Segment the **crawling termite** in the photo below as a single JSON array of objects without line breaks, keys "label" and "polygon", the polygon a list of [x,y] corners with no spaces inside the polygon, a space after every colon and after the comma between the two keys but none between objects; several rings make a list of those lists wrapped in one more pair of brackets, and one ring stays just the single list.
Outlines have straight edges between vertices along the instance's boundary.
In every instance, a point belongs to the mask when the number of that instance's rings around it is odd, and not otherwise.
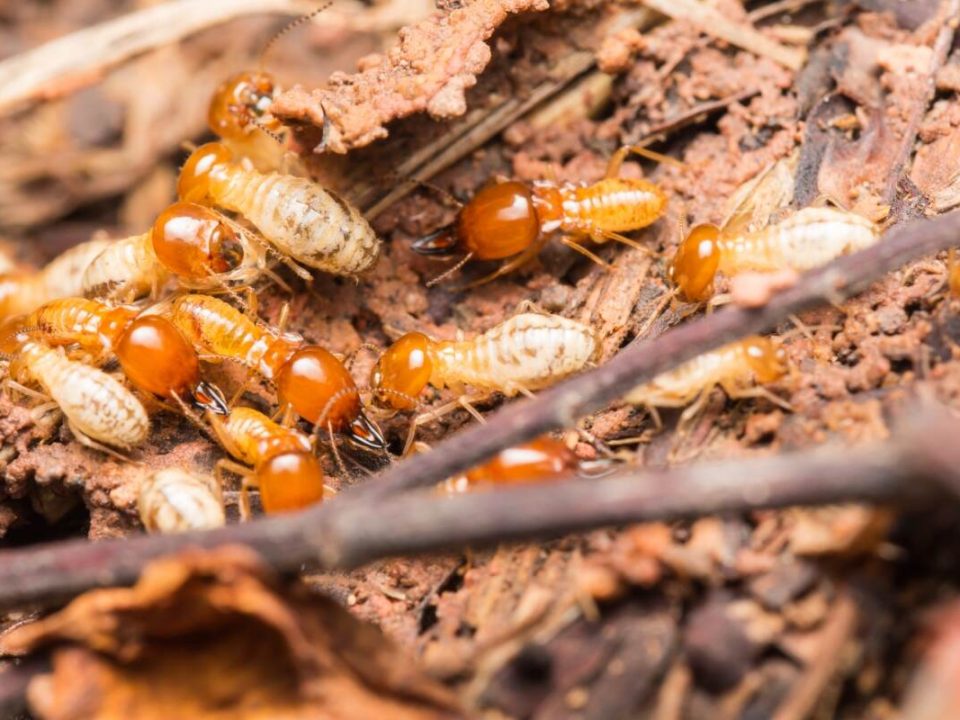
[{"label": "crawling termite", "polygon": [[141,402],[121,383],[105,372],[81,362],[68,359],[60,348],[51,348],[26,336],[19,343],[19,347],[12,357],[9,370],[10,379],[19,384],[35,383],[60,408],[76,438],[84,445],[107,452],[113,452],[106,446],[128,450],[144,442],[149,432],[149,419]]},{"label": "crawling termite", "polygon": [[801,272],[821,266],[841,256],[861,250],[877,242],[879,235],[875,224],[855,213],[827,207],[808,207],[791,215],[781,222],[750,232],[729,232],[715,225],[703,224],[693,227],[683,240],[670,265],[670,279],[687,300],[697,302],[708,300],[712,295],[716,274],[721,273],[729,277],[747,271],[770,272],[786,270]]},{"label": "crawling termite", "polygon": [[92,260],[83,275],[81,295],[96,298],[105,298],[127,302],[149,295],[157,297],[159,288],[173,275],[182,288],[212,291],[229,289],[232,285],[248,285],[262,273],[266,272],[264,247],[256,243],[252,234],[240,230],[229,220],[213,209],[193,203],[176,202],[160,213],[149,232],[114,241]]},{"label": "crawling termite", "polygon": [[171,533],[217,528],[226,524],[220,485],[212,477],[197,474],[176,468],[167,468],[149,474],[141,480],[138,498],[138,510],[141,521],[148,532]]},{"label": "crawling termite", "polygon": [[360,211],[332,192],[307,179],[275,173],[264,174],[244,167],[222,143],[207,143],[193,152],[181,170],[178,185],[181,200],[215,205],[238,213],[254,225],[279,252],[306,266],[339,275],[354,276],[372,267],[379,257],[380,241]]},{"label": "crawling termite", "polygon": [[450,494],[464,492],[477,487],[501,485],[511,485],[550,481],[575,474],[580,465],[580,459],[561,441],[547,435],[524,444],[504,449],[491,459],[441,483],[441,489]]},{"label": "crawling termite", "polygon": [[209,419],[216,435],[227,452],[243,464],[221,459],[217,466],[217,475],[225,469],[243,476],[240,506],[244,519],[250,516],[248,491],[252,487],[259,488],[262,507],[268,513],[296,510],[323,501],[325,486],[323,469],[315,456],[310,438],[298,430],[280,425],[253,408],[236,407],[224,418],[210,414]]},{"label": "crawling termite", "polygon": [[204,295],[185,295],[174,299],[169,310],[169,318],[192,344],[206,354],[236,361],[275,384],[282,406],[290,409],[308,422],[330,431],[342,433],[355,444],[368,449],[381,450],[385,448],[385,440],[374,422],[368,418],[362,407],[359,390],[343,363],[330,352],[318,346],[306,345],[301,335],[276,330],[253,320],[224,301]]},{"label": "crawling termite", "polygon": [[[428,384],[440,388],[449,387],[460,393],[457,403],[482,420],[463,392],[466,385],[481,391],[495,391],[510,396],[543,388],[583,369],[595,356],[599,344],[591,327],[560,316],[524,312],[469,340],[459,341],[434,340],[418,332],[404,334],[383,353],[372,372],[371,383],[374,398],[381,406],[395,410],[415,410],[418,404],[418,397]],[[411,446],[418,425],[435,418],[454,405],[414,418],[406,447]]]},{"label": "crawling termite", "polygon": [[653,408],[662,407],[677,408],[689,405],[683,416],[684,420],[694,417],[713,389],[719,385],[731,399],[764,397],[781,406],[785,406],[784,402],[762,386],[781,379],[788,371],[784,352],[771,338],[751,336],[698,356],[674,369],[656,377],[651,381],[632,390],[625,397],[626,402]]},{"label": "crawling termite", "polygon": [[16,271],[0,274],[0,319],[13,317],[27,313],[46,302],[58,298],[83,295],[83,274],[90,263],[111,244],[112,240],[102,239],[94,239],[75,246],[64,252],[39,271],[33,272],[20,272]]},{"label": "crawling termite", "polygon": [[20,332],[52,345],[67,345],[75,343],[89,354],[91,362],[98,364],[115,354],[124,373],[137,388],[162,398],[175,400],[182,406],[188,398],[201,410],[212,410],[224,415],[227,411],[226,402],[218,389],[201,378],[198,357],[195,349],[170,321],[158,315],[145,315],[138,317],[137,309],[127,306],[114,307],[97,301],[81,298],[65,298],[47,303],[29,315]]},{"label": "crawling termite", "polygon": [[446,275],[472,259],[505,261],[496,271],[471,285],[483,284],[516,269],[534,257],[554,232],[559,233],[562,243],[602,265],[608,265],[580,243],[585,237],[599,244],[613,240],[642,249],[639,243],[621,234],[649,226],[664,214],[667,202],[666,194],[655,184],[647,180],[622,178],[617,175],[627,153],[635,152],[674,162],[670,159],[638,147],[625,147],[612,156],[604,179],[590,185],[541,181],[529,185],[513,180],[485,186],[460,210],[453,227],[417,240],[411,247],[424,255],[448,255],[457,248],[466,253]]}]

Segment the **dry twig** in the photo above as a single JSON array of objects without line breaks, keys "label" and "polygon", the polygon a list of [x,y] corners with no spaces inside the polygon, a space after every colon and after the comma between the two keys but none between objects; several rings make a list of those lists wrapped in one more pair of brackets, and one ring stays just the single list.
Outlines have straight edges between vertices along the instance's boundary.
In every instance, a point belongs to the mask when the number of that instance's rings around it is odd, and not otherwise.
[{"label": "dry twig", "polygon": [[643,0],[645,5],[675,20],[685,20],[691,22],[707,34],[730,43],[762,57],[767,57],[792,70],[797,71],[804,65],[806,53],[802,50],[787,47],[767,37],[748,24],[735,22],[726,17],[718,10],[699,0]]},{"label": "dry twig", "polygon": [[866,288],[874,279],[910,261],[952,246],[960,233],[960,211],[929,221],[917,221],[891,231],[881,243],[808,274],[763,309],[727,309],[629,347],[604,366],[566,382],[533,399],[500,410],[485,426],[472,428],[439,445],[436,451],[412,457],[356,491],[344,493],[336,501],[299,513],[256,521],[207,533],[145,537],[92,544],[74,541],[0,554],[0,606],[60,599],[96,586],[131,583],[149,559],[190,546],[213,547],[227,542],[249,544],[280,570],[294,570],[315,559],[324,567],[347,567],[388,555],[536,535],[553,534],[607,524],[714,513],[723,510],[861,500],[883,502],[924,490],[916,478],[926,476],[960,486],[956,473],[960,458],[950,456],[956,425],[938,419],[900,442],[859,454],[846,451],[833,456],[816,454],[736,464],[669,470],[654,476],[635,474],[603,481],[527,488],[505,493],[489,493],[446,500],[427,495],[392,497],[401,491],[431,485],[507,447],[571,424],[580,416],[600,408],[630,388],[698,354],[745,335],[768,330],[791,315],[827,302],[837,302]]}]

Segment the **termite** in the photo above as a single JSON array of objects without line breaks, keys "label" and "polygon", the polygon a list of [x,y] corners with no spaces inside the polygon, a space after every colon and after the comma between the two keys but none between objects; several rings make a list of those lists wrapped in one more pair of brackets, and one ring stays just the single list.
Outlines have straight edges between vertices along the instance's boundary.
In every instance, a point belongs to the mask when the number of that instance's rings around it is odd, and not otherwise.
[{"label": "termite", "polygon": [[693,302],[705,301],[712,296],[715,277],[719,272],[729,277],[745,271],[769,272],[783,270],[806,271],[823,265],[840,256],[861,250],[876,243],[879,237],[876,225],[855,213],[827,207],[808,207],[793,214],[781,222],[752,232],[729,232],[715,225],[703,224],[693,227],[683,240],[670,265],[670,279],[686,299]]},{"label": "termite", "polygon": [[479,486],[510,485],[549,481],[571,475],[577,471],[580,465],[580,459],[563,442],[549,436],[545,436],[524,444],[504,449],[491,459],[453,478],[446,480],[441,486],[444,491],[452,494],[466,491]]},{"label": "termite", "polygon": [[204,295],[185,295],[174,299],[169,310],[169,318],[192,344],[206,354],[236,361],[258,373],[262,378],[275,384],[282,405],[316,426],[344,434],[354,443],[367,449],[382,450],[387,445],[375,423],[367,417],[361,404],[359,390],[343,363],[330,352],[318,346],[306,345],[301,335],[276,330],[251,319],[222,300]]},{"label": "termite", "polygon": [[222,143],[209,143],[196,149],[187,160],[180,173],[177,189],[182,200],[214,205],[240,214],[257,228],[279,252],[306,266],[339,275],[354,276],[372,267],[379,257],[380,241],[360,211],[335,194],[304,178],[274,173],[264,174],[244,167]]},{"label": "termite", "polygon": [[77,245],[61,254],[42,269],[36,272],[12,272],[0,274],[0,318],[8,318],[27,313],[46,302],[57,298],[83,295],[83,274],[90,263],[113,242],[105,239],[95,239]]},{"label": "termite", "polygon": [[217,437],[227,452],[244,465],[221,459],[217,466],[218,476],[223,468],[243,476],[240,505],[243,518],[249,517],[250,509],[248,492],[251,487],[258,487],[262,506],[267,513],[290,511],[300,509],[323,500],[325,487],[323,470],[314,454],[310,438],[298,430],[280,425],[253,408],[237,407],[226,418],[210,415],[210,422]]},{"label": "termite", "polygon": [[664,407],[677,408],[690,405],[684,413],[682,420],[694,417],[713,389],[719,385],[731,399],[763,397],[785,407],[785,402],[762,386],[778,380],[788,373],[784,351],[771,338],[751,336],[698,356],[674,369],[656,377],[651,381],[632,390],[625,397],[626,402],[651,408]]},{"label": "termite", "polygon": [[268,111],[278,90],[273,76],[264,70],[240,72],[224,81],[215,91],[208,110],[208,125],[211,131],[219,137],[224,145],[237,156],[249,159],[259,171],[277,170],[282,164],[285,154],[278,134],[283,126]]},{"label": "termite", "polygon": [[181,287],[191,289],[216,290],[238,284],[247,285],[266,270],[264,253],[249,234],[238,229],[233,223],[213,209],[193,203],[176,202],[160,214],[149,231],[142,234],[114,241],[92,260],[83,275],[81,294],[96,298],[107,298],[129,302],[146,295],[157,296],[159,289],[173,274]]},{"label": "termite", "polygon": [[[484,391],[497,391],[510,396],[543,388],[583,369],[595,356],[599,344],[591,327],[560,316],[531,313],[521,313],[470,340],[460,341],[435,340],[417,331],[403,335],[382,354],[372,372],[371,383],[374,398],[380,405],[397,410],[412,410],[417,407],[419,394],[430,384],[438,388],[449,387],[460,393],[457,403],[482,420],[463,392],[465,385]],[[406,446],[411,446],[417,425],[437,417],[450,407],[446,407],[416,418],[413,422]]]},{"label": "termite", "polygon": [[40,339],[46,343],[62,345],[74,343],[93,355],[94,362],[100,362],[110,354],[115,354],[124,373],[137,388],[162,398],[175,400],[183,407],[185,399],[191,399],[200,410],[212,410],[224,415],[227,411],[226,402],[217,388],[201,379],[198,356],[194,348],[170,321],[158,315],[145,315],[138,317],[137,309],[126,306],[113,307],[97,301],[80,298],[68,298],[50,302],[40,307],[27,318],[21,332]]},{"label": "termite", "polygon": [[220,486],[213,478],[174,468],[169,468],[151,473],[141,481],[138,497],[138,510],[143,525],[149,532],[172,533],[216,528],[226,524]]},{"label": "termite", "polygon": [[38,341],[24,336],[10,364],[10,378],[18,383],[35,382],[51,400],[59,406],[76,438],[84,445],[114,454],[107,446],[128,450],[144,442],[149,432],[149,420],[143,405],[123,384],[99,369],[78,361],[68,359],[60,349],[51,348]]},{"label": "termite", "polygon": [[630,146],[619,149],[611,158],[605,178],[593,184],[558,183],[550,181],[537,181],[530,185],[513,180],[485,186],[461,208],[453,226],[415,241],[411,247],[423,255],[448,255],[457,246],[466,253],[442,278],[472,259],[506,261],[494,272],[469,286],[483,284],[512,271],[532,259],[543,247],[552,232],[560,232],[560,242],[603,266],[609,265],[580,243],[585,237],[600,245],[612,240],[646,251],[638,242],[626,237],[621,233],[637,230],[652,224],[665,213],[667,202],[666,194],[650,180],[619,178],[620,168],[627,154],[634,152],[670,162],[677,161],[642,148]]}]

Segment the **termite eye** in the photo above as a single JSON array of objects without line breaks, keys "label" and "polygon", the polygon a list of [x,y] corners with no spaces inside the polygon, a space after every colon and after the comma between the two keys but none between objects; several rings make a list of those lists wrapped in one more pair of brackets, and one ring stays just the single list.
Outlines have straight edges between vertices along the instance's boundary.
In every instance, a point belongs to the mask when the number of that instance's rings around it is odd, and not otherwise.
[{"label": "termite eye", "polygon": [[279,371],[276,382],[279,397],[282,403],[291,405],[302,418],[326,428],[328,422],[334,431],[342,431],[360,412],[359,392],[352,377],[339,359],[323,348],[316,346],[307,346],[296,351]]},{"label": "termite eye", "polygon": [[199,147],[189,156],[180,173],[178,181],[178,194],[181,200],[196,202],[202,202],[210,198],[210,183],[222,173],[224,168],[232,162],[233,158],[232,154],[222,143],[208,143]]},{"label": "termite eye", "polygon": [[261,503],[265,512],[270,513],[297,510],[322,501],[324,489],[324,474],[318,461],[312,454],[305,452],[288,452],[275,455],[268,459],[257,469],[256,479],[259,484]]},{"label": "termite eye", "polygon": [[215,273],[223,273],[232,271],[241,265],[244,257],[244,250],[242,244],[233,230],[222,223],[218,223],[216,227],[211,234],[209,246],[209,268]]},{"label": "termite eye", "polygon": [[193,387],[199,382],[199,362],[196,352],[171,322],[157,315],[139,317],[129,325],[117,343],[116,354],[126,376],[139,388],[162,397],[170,398],[175,395],[182,398],[189,397]]},{"label": "termite eye", "polygon": [[456,235],[463,244],[463,249],[473,254],[476,259],[487,260],[506,258],[525,250],[536,240],[540,232],[540,225],[530,190],[522,183],[510,181],[484,187],[461,209],[456,226]]},{"label": "termite eye", "polygon": [[375,392],[375,398],[379,404],[399,410],[415,410],[417,397],[427,385],[432,374],[432,362],[429,351],[430,339],[421,333],[408,333],[400,338],[384,352],[374,369],[371,378],[371,385]]},{"label": "termite eye", "polygon": [[671,280],[688,300],[696,302],[708,299],[712,292],[713,281],[719,267],[720,255],[719,242],[720,230],[716,225],[703,224],[694,227],[680,245],[672,261],[669,272]]}]

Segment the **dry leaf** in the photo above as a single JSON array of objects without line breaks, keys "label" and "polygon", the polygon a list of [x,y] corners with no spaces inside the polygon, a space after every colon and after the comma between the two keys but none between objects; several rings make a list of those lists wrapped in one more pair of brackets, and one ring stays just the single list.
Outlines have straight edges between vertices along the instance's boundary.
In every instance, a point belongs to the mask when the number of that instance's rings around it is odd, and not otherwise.
[{"label": "dry leaf", "polygon": [[32,711],[43,720],[208,718],[279,719],[393,718],[400,720],[421,720],[458,717],[454,700],[444,688],[425,676],[372,626],[364,625],[330,600],[313,594],[299,582],[283,584],[251,551],[237,546],[210,552],[194,551],[150,564],[135,587],[89,591],[59,613],[14,630],[0,640],[0,650],[19,655],[53,644],[52,673],[35,678],[27,693]]}]

